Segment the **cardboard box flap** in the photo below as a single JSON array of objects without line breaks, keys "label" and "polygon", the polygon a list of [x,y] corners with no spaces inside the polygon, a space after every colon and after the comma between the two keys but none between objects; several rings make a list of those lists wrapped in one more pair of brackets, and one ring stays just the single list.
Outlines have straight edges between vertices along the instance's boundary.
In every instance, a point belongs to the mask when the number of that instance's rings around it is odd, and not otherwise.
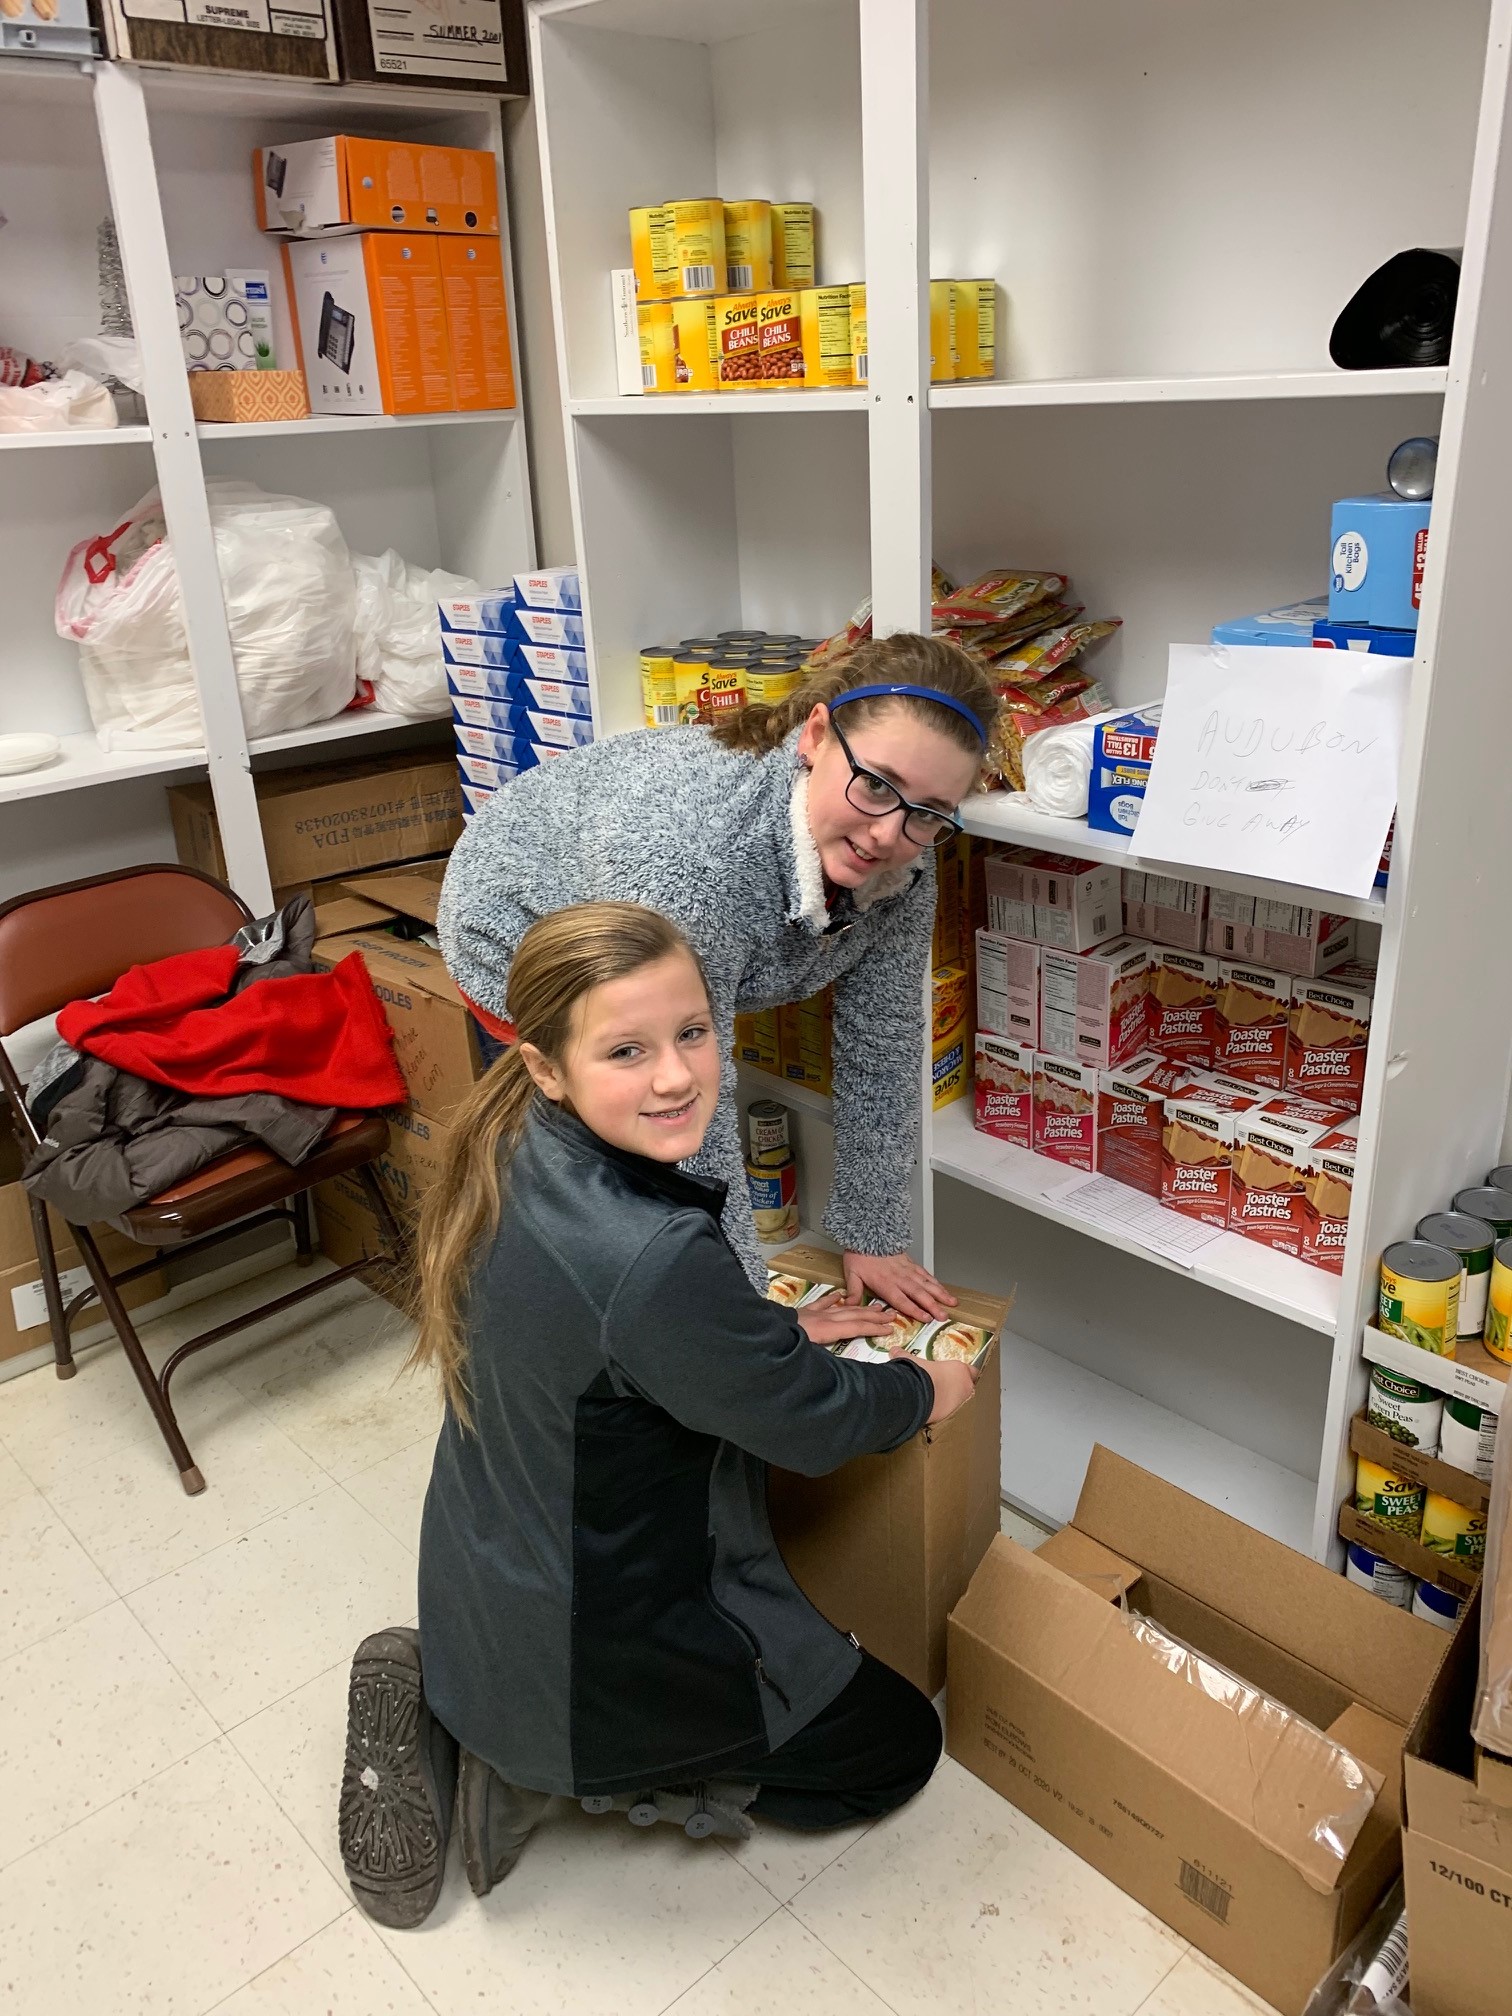
[{"label": "cardboard box flap", "polygon": [[1039,1557],[999,1537],[953,1615],[953,1623],[1002,1651],[1047,1687],[1188,1790],[1236,1821],[1291,1867],[1312,1889],[1326,1895],[1338,1887],[1347,1867],[1347,1852],[1369,1815],[1382,1774],[1361,1761],[1348,1759],[1331,1740],[1244,1683],[1231,1683],[1210,1663],[1162,1646],[1159,1631],[1140,1639],[1123,1613]]},{"label": "cardboard box flap", "polygon": [[447,861],[423,861],[345,879],[343,886],[353,897],[359,897],[435,926]]},{"label": "cardboard box flap", "polygon": [[315,916],[317,937],[324,939],[356,932],[371,931],[385,923],[391,914],[385,907],[360,897],[338,895],[328,899],[316,907]]},{"label": "cardboard box flap", "polygon": [[[1094,1446],[1072,1524],[1083,1532],[1263,1637],[1274,1641],[1340,1684],[1349,1694],[1405,1727],[1409,1723],[1442,1655],[1442,1646],[1414,1628],[1410,1616],[1347,1583],[1321,1565],[1158,1478],[1100,1445]],[[1348,1629],[1340,1629],[1341,1597],[1345,1600]]]},{"label": "cardboard box flap", "polygon": [[374,979],[387,979],[396,976],[434,997],[466,1010],[465,1000],[446,969],[440,955],[427,946],[388,936],[356,933],[317,942],[311,954],[317,966],[334,966],[354,952],[360,953]]},{"label": "cardboard box flap", "polygon": [[1093,1593],[1115,1603],[1139,1580],[1141,1570],[1073,1527],[1067,1526],[1054,1533],[1035,1550],[1040,1558],[1049,1562]]},{"label": "cardboard box flap", "polygon": [[[803,1279],[825,1282],[837,1287],[845,1286],[841,1254],[829,1249],[803,1244],[784,1249],[780,1261],[769,1264]],[[1010,1307],[1008,1300],[947,1284],[957,1299],[955,1318],[985,1329],[1000,1330]],[[782,1094],[780,1085],[773,1087],[773,1096],[780,1102]]]},{"label": "cardboard box flap", "polygon": [[1474,1779],[1475,1753],[1469,1729],[1477,1682],[1481,1603],[1478,1592],[1467,1606],[1403,1746],[1405,1822],[1411,1836],[1422,1836],[1474,1857],[1497,1869],[1512,1872],[1512,1811],[1479,1791]]}]

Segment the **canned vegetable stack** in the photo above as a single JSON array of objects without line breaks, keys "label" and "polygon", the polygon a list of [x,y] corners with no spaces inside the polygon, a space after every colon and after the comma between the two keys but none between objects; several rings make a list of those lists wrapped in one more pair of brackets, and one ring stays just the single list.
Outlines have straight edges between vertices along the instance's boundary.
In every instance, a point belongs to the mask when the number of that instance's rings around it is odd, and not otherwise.
[{"label": "canned vegetable stack", "polygon": [[824,643],[822,639],[755,629],[741,629],[685,638],[678,643],[643,645],[640,654],[644,725],[649,728],[712,723],[750,705],[776,706],[797,690],[806,661]]},{"label": "canned vegetable stack", "polygon": [[1381,1259],[1378,1328],[1441,1357],[1455,1358],[1458,1343],[1469,1339],[1482,1340],[1488,1353],[1512,1365],[1512,1163],[1491,1169],[1484,1184],[1463,1189],[1454,1196],[1449,1210],[1427,1215],[1417,1224],[1415,1237],[1387,1247]]}]

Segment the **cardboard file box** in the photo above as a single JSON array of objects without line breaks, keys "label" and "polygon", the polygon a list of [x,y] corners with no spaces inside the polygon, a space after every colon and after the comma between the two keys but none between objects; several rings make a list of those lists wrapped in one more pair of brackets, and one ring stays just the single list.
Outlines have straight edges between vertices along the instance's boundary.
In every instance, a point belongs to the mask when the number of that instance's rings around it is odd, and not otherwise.
[{"label": "cardboard file box", "polygon": [[109,56],[117,60],[187,69],[239,72],[259,75],[334,81],[339,75],[334,20],[326,0],[216,0],[213,22],[202,18],[212,10],[188,0],[90,0],[90,12],[99,24]]},{"label": "cardboard file box", "polygon": [[497,161],[490,151],[338,135],[257,147],[251,157],[258,228],[275,235],[303,238],[347,234],[368,230],[495,235],[499,232]]},{"label": "cardboard file box", "polygon": [[438,240],[433,234],[369,232],[359,236],[285,244],[283,254],[285,274],[311,409],[318,414],[399,415],[456,410],[457,396],[451,368]]},{"label": "cardboard file box", "polygon": [[522,0],[386,0],[334,0],[342,74],[345,79],[410,86],[432,84],[450,89],[466,88],[502,96],[524,96],[529,89]]},{"label": "cardboard file box", "polygon": [[[1315,1983],[1355,1933],[1400,1866],[1399,1798],[1402,1740],[1445,1649],[1441,1632],[1097,1446],[1071,1524],[1033,1553],[997,1537],[950,1620],[947,1746],[955,1758],[1286,2016],[1299,2016]],[[1347,1860],[1332,1859],[1311,1831],[1326,1790],[1315,1741],[1278,1736],[1272,1719],[1244,1716],[1167,1667],[1133,1637],[1117,1606],[1125,1596],[1132,1609],[1324,1731],[1382,1780]]]},{"label": "cardboard file box", "polygon": [[[999,1528],[1001,1437],[1000,1347],[992,1345],[972,1399],[949,1420],[925,1429],[892,1453],[862,1457],[826,1477],[809,1478],[775,1468],[769,1472],[768,1500],[773,1529],[788,1567],[809,1599],[837,1628],[854,1633],[863,1647],[933,1696],[945,1682],[946,1620]],[[810,1246],[785,1251],[780,1270],[843,1286],[839,1256]],[[999,1329],[1009,1306],[1001,1300],[957,1289],[961,1319]]]}]

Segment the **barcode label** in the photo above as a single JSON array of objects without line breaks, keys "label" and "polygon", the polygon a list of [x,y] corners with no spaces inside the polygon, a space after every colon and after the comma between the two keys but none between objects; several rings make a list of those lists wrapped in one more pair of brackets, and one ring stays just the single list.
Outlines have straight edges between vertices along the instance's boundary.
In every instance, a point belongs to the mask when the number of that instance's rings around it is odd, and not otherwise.
[{"label": "barcode label", "polygon": [[1408,1930],[1405,1911],[1398,1918],[1375,1958],[1366,1968],[1361,1976],[1360,1987],[1370,1992],[1378,2005],[1405,1994],[1409,1972]]},{"label": "barcode label", "polygon": [[656,372],[653,364],[643,363],[641,367],[641,374],[644,389],[655,389],[656,383]]},{"label": "barcode label", "polygon": [[682,267],[682,291],[686,294],[704,293],[712,291],[716,285],[715,268],[710,264],[687,266]]},{"label": "barcode label", "polygon": [[660,727],[677,725],[679,718],[679,708],[676,704],[666,705],[657,704],[652,708],[655,726]]},{"label": "barcode label", "polygon": [[1210,1877],[1183,1859],[1180,1863],[1180,1887],[1183,1893],[1201,1909],[1221,1923],[1226,1924],[1232,1900],[1232,1893],[1220,1882]]},{"label": "barcode label", "polygon": [[853,353],[853,375],[860,382],[865,383],[868,379],[868,355],[865,351]]},{"label": "barcode label", "polygon": [[733,293],[753,291],[754,282],[754,269],[750,263],[727,265],[728,290]]},{"label": "barcode label", "polygon": [[1108,928],[1106,916],[1099,914],[1093,918],[1093,935],[1100,938],[1106,933]]}]

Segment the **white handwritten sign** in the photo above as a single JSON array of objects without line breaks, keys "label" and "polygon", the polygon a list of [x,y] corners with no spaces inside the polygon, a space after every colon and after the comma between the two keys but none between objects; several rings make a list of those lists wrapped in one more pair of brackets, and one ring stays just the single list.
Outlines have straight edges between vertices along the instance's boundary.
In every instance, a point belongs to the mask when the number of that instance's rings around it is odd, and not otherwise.
[{"label": "white handwritten sign", "polygon": [[1411,660],[1374,654],[1269,647],[1172,645],[1165,702],[1146,795],[1131,845],[1135,855],[1198,869],[1241,873],[1361,897],[1369,895],[1396,801],[1399,758]]}]

